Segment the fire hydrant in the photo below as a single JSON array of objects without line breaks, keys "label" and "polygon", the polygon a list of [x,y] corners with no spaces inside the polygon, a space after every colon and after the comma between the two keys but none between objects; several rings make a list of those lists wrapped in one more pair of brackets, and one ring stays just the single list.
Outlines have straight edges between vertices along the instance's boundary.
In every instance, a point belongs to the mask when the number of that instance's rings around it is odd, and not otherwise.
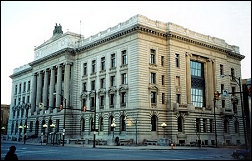
[{"label": "fire hydrant", "polygon": [[171,144],[171,148],[172,150],[174,145],[172,144]]}]

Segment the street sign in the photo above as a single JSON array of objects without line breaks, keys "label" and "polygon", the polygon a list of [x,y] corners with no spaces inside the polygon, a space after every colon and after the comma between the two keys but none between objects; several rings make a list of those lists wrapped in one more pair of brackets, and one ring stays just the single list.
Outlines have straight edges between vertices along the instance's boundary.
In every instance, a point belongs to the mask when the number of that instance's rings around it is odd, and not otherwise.
[{"label": "street sign", "polygon": [[223,98],[224,97],[228,97],[229,93],[228,95],[228,90],[223,90],[222,93]]}]

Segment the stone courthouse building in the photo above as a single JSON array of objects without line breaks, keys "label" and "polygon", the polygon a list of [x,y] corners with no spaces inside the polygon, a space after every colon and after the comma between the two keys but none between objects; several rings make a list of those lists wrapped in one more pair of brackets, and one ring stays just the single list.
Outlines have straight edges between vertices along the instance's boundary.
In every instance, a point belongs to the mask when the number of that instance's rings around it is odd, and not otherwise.
[{"label": "stone courthouse building", "polygon": [[[127,20],[87,38],[82,35],[68,31],[64,33],[60,24],[56,24],[51,38],[34,49],[34,61],[15,69],[11,76],[12,82],[12,98],[10,108],[10,115],[8,123],[8,136],[13,140],[22,140],[25,134],[28,138],[46,136],[48,144],[52,139],[57,141],[63,138],[67,140],[85,139],[86,143],[91,143],[93,139],[110,141],[117,137],[139,143],[146,141],[171,140],[177,144],[189,144],[200,140],[202,145],[215,145],[216,141],[220,144],[235,144],[244,143],[244,133],[241,103],[239,95],[239,84],[230,76],[241,77],[241,60],[246,57],[240,54],[238,46],[227,44],[225,40],[196,32],[170,22],[166,23],[149,19],[141,15],[136,15]],[[214,99],[214,92],[222,93],[223,90],[233,91],[233,95],[224,96],[220,94],[218,98]]]}]

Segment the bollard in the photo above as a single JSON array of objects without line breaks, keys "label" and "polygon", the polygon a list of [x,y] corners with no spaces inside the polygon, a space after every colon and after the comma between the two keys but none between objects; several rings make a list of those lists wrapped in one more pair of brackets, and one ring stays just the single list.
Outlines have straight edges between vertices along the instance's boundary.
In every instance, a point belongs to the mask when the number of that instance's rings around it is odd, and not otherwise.
[{"label": "bollard", "polygon": [[171,144],[171,148],[172,150],[174,145],[172,144]]}]

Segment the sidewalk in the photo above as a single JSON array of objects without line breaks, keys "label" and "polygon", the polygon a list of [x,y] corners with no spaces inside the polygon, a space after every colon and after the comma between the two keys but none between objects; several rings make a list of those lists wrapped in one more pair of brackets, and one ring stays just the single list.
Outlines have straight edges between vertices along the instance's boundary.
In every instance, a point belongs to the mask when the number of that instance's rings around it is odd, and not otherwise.
[{"label": "sidewalk", "polygon": [[[141,145],[135,146],[137,145],[128,146],[124,146],[106,145],[96,145],[95,148],[106,149],[129,149],[150,150],[192,150],[199,149],[197,150],[212,149],[214,148],[210,147],[201,147],[185,146],[175,146],[172,148],[169,146],[151,145],[147,145],[145,146]],[[77,147],[90,148],[94,148],[92,144],[64,144],[64,146],[69,147]],[[38,143],[26,142],[27,145],[32,145],[45,146],[63,146],[61,145],[57,145],[47,144],[47,145],[44,143],[41,145],[41,143]],[[9,141],[3,140],[0,142],[5,143],[12,143],[13,145],[18,144],[24,144],[24,142],[22,141]]]}]

